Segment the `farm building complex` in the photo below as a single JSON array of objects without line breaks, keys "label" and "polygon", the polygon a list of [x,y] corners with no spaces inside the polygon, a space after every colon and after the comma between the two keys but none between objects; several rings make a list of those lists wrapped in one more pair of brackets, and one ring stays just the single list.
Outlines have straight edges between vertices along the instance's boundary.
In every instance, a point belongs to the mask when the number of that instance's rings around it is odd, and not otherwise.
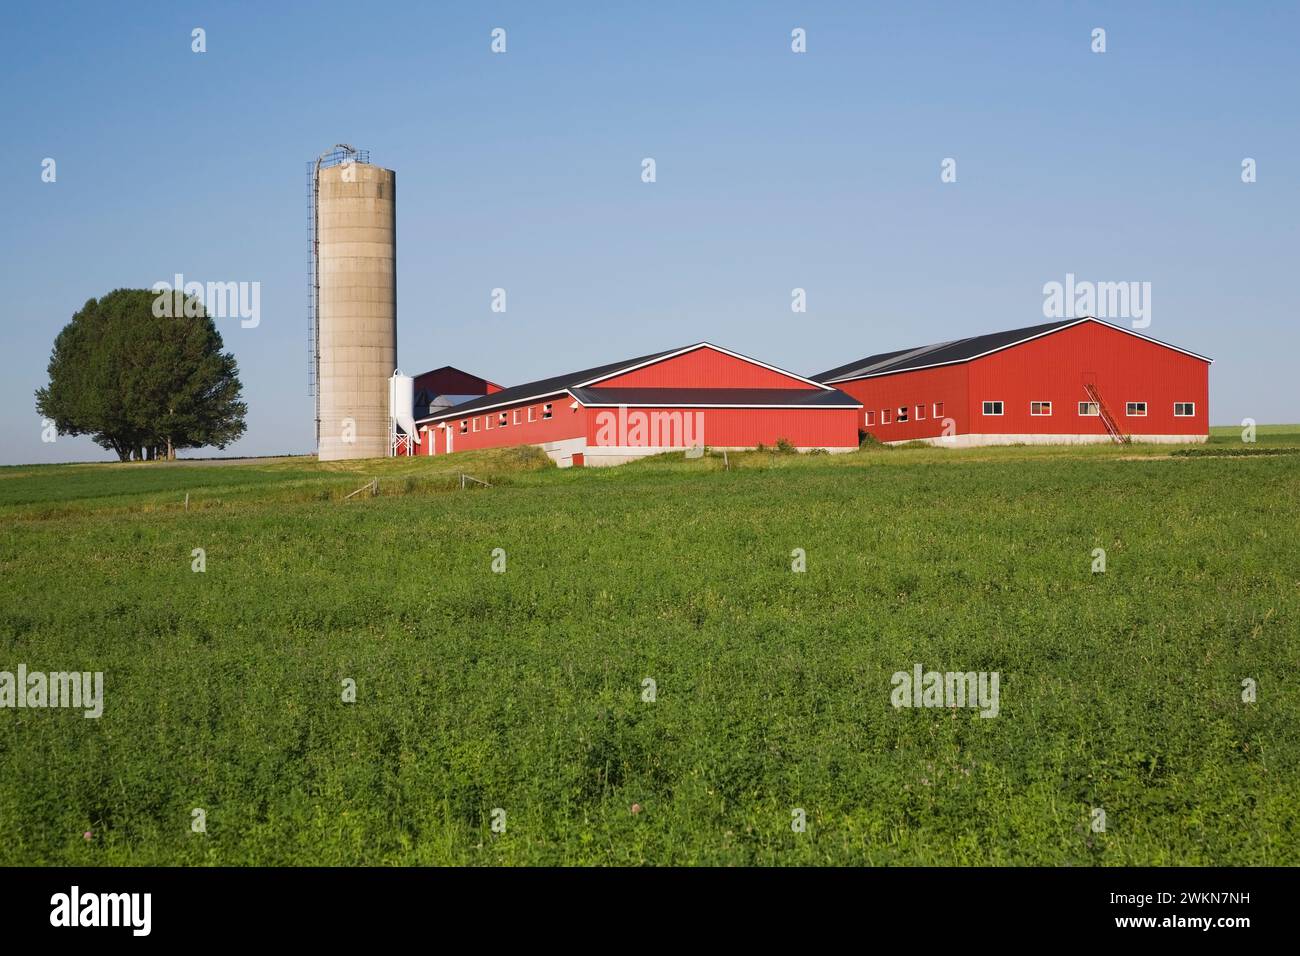
[{"label": "farm building complex", "polygon": [[490,392],[416,420],[419,435],[418,454],[433,454],[525,444],[541,446],[560,465],[608,465],[676,449],[703,447],[743,449],[784,440],[802,450],[852,451],[858,447],[861,405],[846,393],[709,343],[700,343]]},{"label": "farm building complex", "polygon": [[884,443],[922,441],[955,446],[1018,443],[1077,443],[1137,440],[1149,442],[1197,442],[1208,437],[1208,358],[1092,318],[1080,318],[873,355],[814,376],[816,380],[844,390],[863,404],[862,430]]},{"label": "farm building complex", "polygon": [[419,443],[399,440],[397,453],[431,455],[524,444],[540,446],[560,465],[607,465],[668,451],[707,446],[737,450],[784,441],[800,450],[850,451],[867,435],[886,443],[921,441],[957,447],[986,443],[1203,442],[1208,433],[1208,358],[1087,317],[874,355],[807,378],[706,342],[505,388],[450,367],[417,376],[414,425]]},{"label": "farm building complex", "polygon": [[316,399],[317,454],[321,460],[389,455],[434,455],[505,446],[537,445],[561,466],[614,464],[675,449],[745,449],[784,442],[800,450],[851,451],[868,435],[883,443],[923,441],[956,446],[1023,442],[1064,443],[1117,441],[1196,442],[1208,437],[1208,358],[1092,318],[1072,319],[868,356],[808,378],[705,342],[508,387],[447,365],[411,378],[396,371],[396,173],[370,164],[368,152],[339,143],[308,164],[309,232],[309,381]]}]

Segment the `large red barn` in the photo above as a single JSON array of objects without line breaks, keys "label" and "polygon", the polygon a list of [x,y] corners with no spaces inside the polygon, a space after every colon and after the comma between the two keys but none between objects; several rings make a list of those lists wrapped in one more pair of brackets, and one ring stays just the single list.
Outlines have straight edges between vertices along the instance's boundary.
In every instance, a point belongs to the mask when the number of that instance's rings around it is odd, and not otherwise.
[{"label": "large red barn", "polygon": [[955,446],[1020,443],[1077,443],[1133,440],[1148,442],[1204,442],[1208,436],[1208,369],[1211,359],[1090,317],[1085,317],[874,355],[813,376],[815,380],[841,389],[864,404],[858,424],[878,441],[892,443],[920,440]]},{"label": "large red barn", "polygon": [[617,464],[648,455],[696,447],[744,449],[785,440],[800,450],[852,451],[857,448],[861,405],[842,391],[706,342],[505,388],[416,419],[422,435],[421,455],[526,444],[539,446],[561,466]]}]

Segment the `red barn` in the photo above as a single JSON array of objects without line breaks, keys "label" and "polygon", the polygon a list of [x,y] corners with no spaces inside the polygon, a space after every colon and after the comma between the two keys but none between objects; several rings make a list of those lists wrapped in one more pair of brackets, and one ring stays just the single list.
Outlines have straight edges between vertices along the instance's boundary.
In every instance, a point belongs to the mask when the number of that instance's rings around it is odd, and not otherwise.
[{"label": "red barn", "polygon": [[954,446],[1019,443],[1075,443],[1135,440],[1149,442],[1204,442],[1208,436],[1208,368],[1213,360],[1088,316],[870,356],[815,376],[815,380],[841,389],[864,404],[858,424],[878,441],[892,443],[919,440]]},{"label": "red barn", "polygon": [[502,389],[416,419],[426,439],[419,445],[422,454],[443,454],[456,451],[528,444],[540,446],[560,465],[613,465],[660,452],[706,446],[738,450],[785,440],[800,450],[851,451],[857,449],[861,404],[837,389],[705,342]]}]

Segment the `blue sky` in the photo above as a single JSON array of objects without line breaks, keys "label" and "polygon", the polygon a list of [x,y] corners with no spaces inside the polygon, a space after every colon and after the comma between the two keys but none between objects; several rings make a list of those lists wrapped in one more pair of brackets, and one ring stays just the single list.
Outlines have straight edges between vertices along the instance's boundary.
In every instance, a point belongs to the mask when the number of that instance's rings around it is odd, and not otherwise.
[{"label": "blue sky", "polygon": [[[261,282],[261,325],[217,324],[238,361],[249,407],[247,436],[225,453],[270,454],[313,450],[312,400],[306,395],[306,162],[337,141],[352,142],[398,173],[399,364],[410,374],[448,363],[508,384],[705,339],[807,375],[879,351],[1043,322],[1043,284],[1066,279],[1151,282],[1151,335],[1211,357],[1211,422],[1300,422],[1294,364],[1300,333],[1293,303],[1300,217],[1300,59],[1293,53],[1300,12],[1295,4],[550,4],[316,2],[309,7],[259,3],[26,4],[9,9],[0,43],[0,118],[7,142],[0,158],[0,285],[4,305],[0,376],[0,463],[108,459],[87,437],[44,444],[34,403],[55,334],[88,298],[169,278]],[[490,52],[492,28],[507,30],[507,53]],[[807,54],[790,52],[793,28],[807,30]],[[808,312],[790,312],[793,288],[806,288]],[[192,28],[206,29],[207,53],[191,53]],[[507,289],[507,313],[490,311],[494,287]],[[957,160],[957,182],[940,183],[940,163]],[[657,182],[641,182],[642,158],[656,159]],[[57,182],[41,182],[43,158],[57,160]],[[1245,157],[1256,159],[1258,182],[1240,181]],[[1091,52],[1093,28],[1106,29],[1106,53]]]}]

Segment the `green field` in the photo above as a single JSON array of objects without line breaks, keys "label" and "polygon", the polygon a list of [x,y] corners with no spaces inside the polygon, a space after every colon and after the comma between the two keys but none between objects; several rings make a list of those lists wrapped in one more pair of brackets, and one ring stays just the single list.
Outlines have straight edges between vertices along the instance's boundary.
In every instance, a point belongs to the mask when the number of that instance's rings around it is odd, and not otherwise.
[{"label": "green field", "polygon": [[[869,448],[842,457],[754,453],[684,462],[679,455],[612,469],[557,470],[527,450],[321,466],[308,458],[226,465],[73,465],[0,468],[0,670],[103,671],[103,718],[57,709],[0,709],[0,864],[1300,864],[1300,427],[1273,426],[1244,446],[1235,427],[1184,453],[1169,446],[969,449]],[[890,706],[892,673],[924,669],[1000,674],[1000,714]],[[378,476],[378,495],[343,496]],[[1092,573],[1094,548],[1106,549],[1106,573]],[[492,484],[460,490],[462,470]],[[193,809],[206,811],[206,833],[191,831]],[[1257,681],[1258,701],[1242,702],[1245,678]],[[795,548],[805,549],[807,572],[791,571]],[[1089,826],[1094,808],[1105,810],[1105,833]],[[206,571],[192,571],[193,549],[205,549]],[[806,832],[792,831],[793,810],[805,810]],[[342,701],[345,678],[356,681],[356,702]],[[493,832],[493,809],[505,810],[505,833]],[[656,700],[642,701],[644,679],[655,680]]]}]

